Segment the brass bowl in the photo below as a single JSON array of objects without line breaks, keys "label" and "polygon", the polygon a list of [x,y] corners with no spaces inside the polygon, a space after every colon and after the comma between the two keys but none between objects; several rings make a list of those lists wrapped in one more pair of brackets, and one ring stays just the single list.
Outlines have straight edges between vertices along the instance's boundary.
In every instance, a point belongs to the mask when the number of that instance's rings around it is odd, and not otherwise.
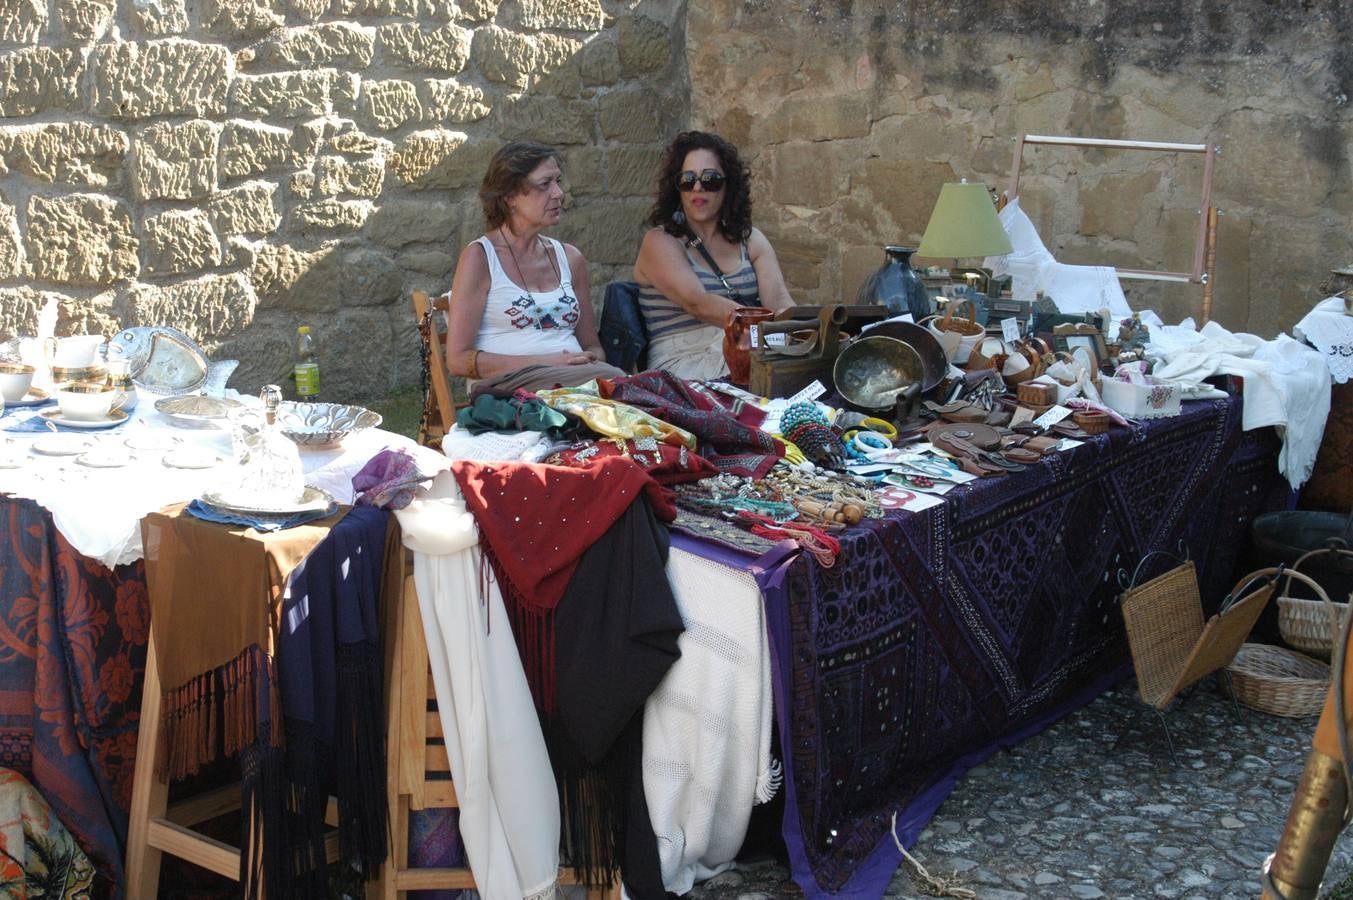
[{"label": "brass bowl", "polygon": [[898,339],[882,336],[868,336],[852,342],[840,352],[833,367],[833,379],[837,390],[845,400],[858,407],[869,410],[885,410],[893,408],[898,396],[914,385],[919,387],[923,382],[924,370],[920,356],[912,346]]}]

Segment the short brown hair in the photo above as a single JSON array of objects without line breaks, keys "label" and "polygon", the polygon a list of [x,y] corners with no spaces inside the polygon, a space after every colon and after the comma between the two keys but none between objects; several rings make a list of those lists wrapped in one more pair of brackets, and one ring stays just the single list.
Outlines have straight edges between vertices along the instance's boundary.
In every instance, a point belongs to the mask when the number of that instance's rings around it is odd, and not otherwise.
[{"label": "short brown hair", "polygon": [[544,161],[554,159],[562,168],[563,162],[559,151],[551,146],[529,141],[514,141],[505,145],[496,152],[490,162],[479,191],[487,231],[491,231],[505,224],[511,218],[506,198],[520,191],[531,172]]}]

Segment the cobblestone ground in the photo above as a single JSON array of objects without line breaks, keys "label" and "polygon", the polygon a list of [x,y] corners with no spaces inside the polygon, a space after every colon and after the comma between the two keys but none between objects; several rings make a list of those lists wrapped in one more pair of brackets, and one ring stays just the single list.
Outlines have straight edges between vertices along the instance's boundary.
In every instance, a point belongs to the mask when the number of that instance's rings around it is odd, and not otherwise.
[{"label": "cobblestone ground", "polygon": [[[1257,875],[1262,860],[1275,848],[1304,760],[1316,719],[1285,719],[1241,707],[1238,718],[1229,701],[1207,684],[1167,712],[1179,762],[1174,763],[1155,715],[1139,702],[1130,680],[1035,737],[993,757],[962,779],[911,851],[931,872],[951,876],[982,900],[1018,900],[1022,898],[1251,898],[1259,896]],[[754,900],[801,895],[784,866],[765,858],[749,862],[697,888],[690,896],[702,900]],[[1353,869],[1353,837],[1344,833],[1327,869],[1326,888],[1344,879]],[[900,898],[931,896],[919,887],[904,864],[893,877],[886,896]]]}]

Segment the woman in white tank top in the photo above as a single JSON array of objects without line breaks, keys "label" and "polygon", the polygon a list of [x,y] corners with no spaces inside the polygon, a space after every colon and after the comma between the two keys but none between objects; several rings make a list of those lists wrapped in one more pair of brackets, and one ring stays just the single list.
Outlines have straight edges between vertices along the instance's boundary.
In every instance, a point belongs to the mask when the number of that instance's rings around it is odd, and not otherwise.
[{"label": "woman in white tank top", "polygon": [[576,386],[593,378],[623,376],[623,371],[605,365],[590,300],[586,261],[577,249],[540,234],[560,221],[564,193],[559,154],[554,148],[530,142],[511,142],[494,154],[479,191],[486,222],[486,234],[465,247],[460,256],[452,284],[446,364],[451,374],[476,379],[509,380],[514,387]]}]

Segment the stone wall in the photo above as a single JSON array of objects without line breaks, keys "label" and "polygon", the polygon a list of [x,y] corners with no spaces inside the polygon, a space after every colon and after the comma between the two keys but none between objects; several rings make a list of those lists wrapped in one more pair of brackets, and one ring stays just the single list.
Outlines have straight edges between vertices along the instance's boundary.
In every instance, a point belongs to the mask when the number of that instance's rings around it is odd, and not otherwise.
[{"label": "stone wall", "polygon": [[231,386],[252,390],[289,372],[296,325],[308,322],[319,337],[325,397],[366,401],[419,381],[409,291],[448,288],[458,248],[481,233],[476,191],[488,157],[505,138],[527,137],[564,147],[571,204],[557,235],[578,244],[590,260],[594,299],[606,281],[632,264],[661,147],[687,117],[682,0],[34,0],[0,3],[0,337],[33,332],[36,312],[51,294],[60,299],[59,333],[112,332],[134,324],[170,324],[199,339],[214,357],[243,360]]},{"label": "stone wall", "polygon": [[[687,36],[693,124],[726,133],[752,156],[756,221],[771,238],[799,303],[853,298],[863,278],[882,262],[881,244],[918,242],[941,184],[964,177],[1003,189],[1011,169],[1014,135],[1028,132],[1221,144],[1215,184],[1220,220],[1214,317],[1227,326],[1269,336],[1290,327],[1319,296],[1316,286],[1330,266],[1350,262],[1350,107],[1353,90],[1353,12],[1335,0],[1282,5],[1261,0],[1121,3],[1080,0],[1050,4],[876,0],[699,0],[689,5]],[[1192,264],[1201,171],[1200,156],[1032,148],[1026,152],[1021,203],[1060,260],[1187,271]],[[1133,304],[1154,306],[1170,321],[1200,309],[1201,288],[1127,282]]]}]

